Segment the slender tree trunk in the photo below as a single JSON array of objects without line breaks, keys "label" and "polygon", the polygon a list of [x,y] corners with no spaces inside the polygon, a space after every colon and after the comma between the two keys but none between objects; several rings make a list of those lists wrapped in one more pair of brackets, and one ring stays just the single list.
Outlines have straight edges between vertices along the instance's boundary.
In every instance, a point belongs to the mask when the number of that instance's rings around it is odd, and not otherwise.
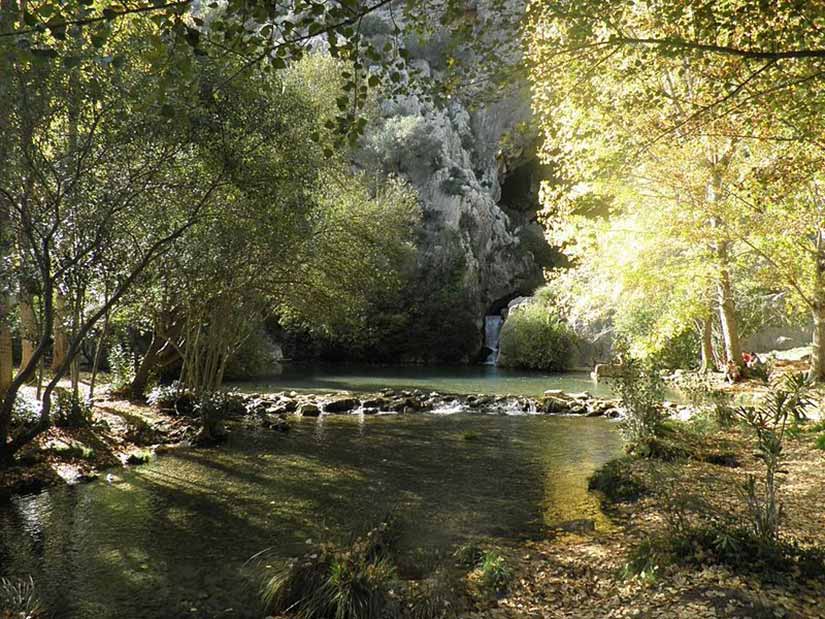
[{"label": "slender tree trunk", "polygon": [[701,365],[700,372],[706,373],[714,369],[715,363],[713,345],[713,315],[709,314],[701,323]]},{"label": "slender tree trunk", "polygon": [[823,241],[825,230],[819,229],[817,233],[815,271],[812,312],[813,324],[812,347],[810,377],[817,382],[825,381],[825,249]]},{"label": "slender tree trunk", "polygon": [[33,305],[33,301],[30,295],[24,293],[19,304],[19,313],[21,329],[21,347],[22,353],[20,366],[25,368],[32,356],[36,345],[37,324],[35,318]]},{"label": "slender tree trunk", "polygon": [[[2,400],[12,384],[13,368],[10,321],[12,300],[4,289],[9,282],[3,281],[0,285],[0,400]],[[7,269],[5,257],[11,250],[11,206],[5,197],[0,196],[0,265],[0,269]],[[8,106],[11,102],[6,91],[6,87],[0,82],[0,110],[0,166],[6,166],[8,159],[8,146],[10,139]],[[10,31],[16,25],[17,19],[14,0],[0,0],[0,20],[3,25],[3,30]],[[3,443],[0,448],[4,447],[8,427],[0,427],[0,439]],[[4,278],[10,278],[10,273],[2,272]],[[7,426],[7,423],[0,421],[0,425]]]},{"label": "slender tree trunk", "polygon": [[720,320],[727,358],[727,362],[733,360],[738,366],[742,364],[742,352],[739,334],[736,308],[728,260],[728,241],[719,242],[717,250],[720,266],[720,270],[717,288]]},{"label": "slender tree trunk", "polygon": [[65,359],[69,344],[68,336],[65,328],[66,310],[65,298],[61,293],[56,293],[55,297],[54,310],[53,343],[52,369],[55,370],[62,365]]},{"label": "slender tree trunk", "polygon": [[102,329],[97,341],[95,351],[89,387],[89,399],[93,399],[97,375],[98,373],[102,352],[105,346],[106,339],[108,334],[109,320],[110,315],[108,311],[104,317],[104,321]]},{"label": "slender tree trunk", "polygon": [[135,375],[130,388],[132,399],[138,399],[143,398],[148,382],[157,365],[158,358],[158,354],[164,344],[163,338],[154,330],[149,346],[140,364],[136,370]]}]

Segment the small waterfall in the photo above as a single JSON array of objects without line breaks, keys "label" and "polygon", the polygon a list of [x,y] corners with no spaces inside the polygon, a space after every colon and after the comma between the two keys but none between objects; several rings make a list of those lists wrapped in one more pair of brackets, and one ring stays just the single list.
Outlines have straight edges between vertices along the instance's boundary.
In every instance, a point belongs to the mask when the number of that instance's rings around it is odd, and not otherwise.
[{"label": "small waterfall", "polygon": [[489,315],[485,317],[485,347],[490,351],[485,361],[485,365],[496,365],[499,349],[499,339],[503,321],[502,315]]}]

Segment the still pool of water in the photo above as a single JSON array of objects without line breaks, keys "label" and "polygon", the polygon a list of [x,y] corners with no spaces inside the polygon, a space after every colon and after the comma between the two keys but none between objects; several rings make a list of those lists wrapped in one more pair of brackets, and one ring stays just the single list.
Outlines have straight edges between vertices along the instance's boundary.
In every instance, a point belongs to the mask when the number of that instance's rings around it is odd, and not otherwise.
[{"label": "still pool of water", "polygon": [[448,551],[452,546],[475,536],[517,537],[540,534],[546,525],[577,518],[593,518],[604,524],[596,499],[586,491],[586,480],[593,470],[620,452],[620,441],[614,424],[604,419],[459,414],[448,416],[326,417],[296,420],[288,435],[236,429],[227,445],[218,449],[177,451],[137,468],[114,472],[116,480],[52,489],[36,495],[17,498],[0,508],[0,572],[10,576],[32,575],[56,619],[207,617],[262,617],[255,590],[263,567],[245,563],[256,552],[270,547],[272,559],[301,555],[309,541],[345,539],[354,532],[363,532],[393,509],[404,524],[403,548],[427,547]]},{"label": "still pool of water", "polygon": [[387,388],[398,389],[418,389],[448,393],[473,394],[509,394],[534,397],[542,395],[547,389],[561,389],[568,392],[578,392],[587,391],[596,396],[611,397],[611,390],[607,383],[595,383],[586,372],[557,373],[553,374],[509,369],[492,366],[371,366],[349,365],[306,366],[289,364],[282,364],[279,373],[254,381],[234,384],[244,391],[267,392],[287,390],[322,392],[348,391],[372,392]]}]

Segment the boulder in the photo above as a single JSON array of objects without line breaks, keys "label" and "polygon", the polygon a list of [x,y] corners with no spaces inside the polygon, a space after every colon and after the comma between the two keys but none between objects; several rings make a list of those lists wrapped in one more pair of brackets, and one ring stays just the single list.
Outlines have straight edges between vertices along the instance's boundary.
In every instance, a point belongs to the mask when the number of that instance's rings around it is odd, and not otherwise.
[{"label": "boulder", "polygon": [[324,412],[331,413],[346,413],[358,408],[361,402],[358,399],[350,397],[343,397],[327,402],[324,406]]},{"label": "boulder", "polygon": [[317,417],[321,414],[321,410],[317,405],[310,403],[305,403],[298,408],[298,414],[305,417]]},{"label": "boulder", "polygon": [[570,401],[556,397],[547,396],[542,399],[540,403],[542,411],[547,414],[565,414],[569,412],[570,406]]}]

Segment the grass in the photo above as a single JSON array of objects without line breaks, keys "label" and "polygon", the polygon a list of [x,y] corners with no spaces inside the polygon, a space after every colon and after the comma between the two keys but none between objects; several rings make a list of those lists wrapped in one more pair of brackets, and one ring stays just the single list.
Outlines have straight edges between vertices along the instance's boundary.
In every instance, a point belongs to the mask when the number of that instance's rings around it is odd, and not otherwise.
[{"label": "grass", "polygon": [[647,492],[646,487],[633,471],[632,467],[633,459],[629,457],[622,457],[610,461],[596,471],[588,480],[588,490],[599,492],[608,503],[629,502],[636,501]]},{"label": "grass", "polygon": [[480,433],[476,431],[467,431],[462,434],[462,439],[466,441],[478,441],[481,437]]},{"label": "grass", "polygon": [[43,616],[44,610],[40,601],[33,579],[29,577],[24,579],[16,579],[0,578],[0,617],[19,617],[23,619],[32,619]]},{"label": "grass", "polygon": [[94,449],[80,445],[63,445],[53,447],[49,450],[54,456],[65,459],[71,459],[94,460],[96,457],[96,453]]},{"label": "grass", "polygon": [[818,435],[815,441],[815,447],[820,450],[825,450],[825,433]]}]

